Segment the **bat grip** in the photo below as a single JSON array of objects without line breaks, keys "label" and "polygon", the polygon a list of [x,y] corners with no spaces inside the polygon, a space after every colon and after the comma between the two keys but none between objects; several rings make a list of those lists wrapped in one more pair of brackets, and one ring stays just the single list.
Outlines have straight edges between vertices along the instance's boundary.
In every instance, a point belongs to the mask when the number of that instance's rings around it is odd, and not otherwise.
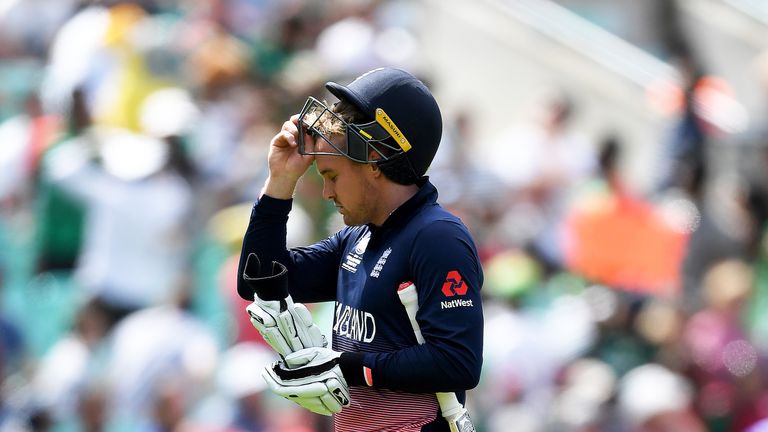
[{"label": "bat grip", "polygon": [[408,282],[401,284],[398,290],[398,296],[406,311],[418,343],[423,345],[425,342],[416,319],[416,315],[418,311],[418,294],[413,283]]},{"label": "bat grip", "polygon": [[[404,282],[398,289],[398,296],[405,309],[417,340],[420,345],[425,343],[418,323],[416,319],[416,315],[418,311],[418,293],[414,284],[410,282]],[[436,394],[443,416],[448,420],[454,420],[462,415],[464,411],[463,407],[458,401],[454,393],[448,392],[440,392]]]}]

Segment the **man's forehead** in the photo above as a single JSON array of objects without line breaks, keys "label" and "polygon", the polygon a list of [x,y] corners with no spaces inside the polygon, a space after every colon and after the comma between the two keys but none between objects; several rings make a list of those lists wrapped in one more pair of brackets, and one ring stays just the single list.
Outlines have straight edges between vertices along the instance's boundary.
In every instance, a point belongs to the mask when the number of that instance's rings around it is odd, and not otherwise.
[{"label": "man's forehead", "polygon": [[316,165],[317,170],[320,175],[324,175],[333,173],[337,172],[340,166],[344,159],[343,157],[328,155],[319,155],[315,157]]}]

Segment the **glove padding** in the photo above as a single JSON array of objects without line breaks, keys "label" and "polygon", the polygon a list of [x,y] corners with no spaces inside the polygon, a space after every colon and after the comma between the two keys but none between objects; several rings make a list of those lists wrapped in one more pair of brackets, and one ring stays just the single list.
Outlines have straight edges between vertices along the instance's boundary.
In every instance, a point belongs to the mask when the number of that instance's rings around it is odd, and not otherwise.
[{"label": "glove padding", "polygon": [[343,407],[349,406],[350,402],[349,390],[338,363],[341,353],[325,348],[307,348],[288,355],[283,360],[275,362],[263,369],[262,376],[274,393],[294,402],[315,413],[328,416],[341,411]]},{"label": "glove padding", "polygon": [[254,302],[246,308],[252,324],[259,332],[268,344],[283,357],[305,348],[327,346],[327,340],[318,327],[312,320],[311,312],[301,303],[294,303],[290,295],[281,301],[265,301],[254,295]]},{"label": "glove padding", "polygon": [[[246,261],[245,268],[242,275],[244,284],[238,287],[238,293],[243,297],[254,302],[246,308],[252,324],[260,333],[267,343],[283,357],[293,352],[310,347],[327,347],[327,340],[318,327],[313,323],[311,314],[303,304],[293,302],[291,296],[287,294],[287,268],[279,262],[272,262],[272,270],[267,274],[262,274],[261,264],[257,255],[250,253]],[[265,294],[266,298],[279,300],[266,300],[259,297],[256,292]]]}]

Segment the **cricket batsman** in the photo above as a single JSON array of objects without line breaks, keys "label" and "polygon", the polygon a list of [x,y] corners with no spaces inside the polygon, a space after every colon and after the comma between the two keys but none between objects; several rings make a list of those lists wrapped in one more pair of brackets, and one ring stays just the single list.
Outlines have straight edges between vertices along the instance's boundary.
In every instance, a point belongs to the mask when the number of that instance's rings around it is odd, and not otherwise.
[{"label": "cricket batsman", "polygon": [[[387,431],[474,431],[464,407],[465,391],[478,385],[482,365],[483,319],[480,291],[484,278],[473,239],[462,221],[437,204],[438,193],[425,174],[438,149],[442,131],[441,111],[428,88],[410,73],[390,67],[369,71],[346,86],[331,82],[325,86],[339,101],[330,106],[310,96],[300,113],[291,117],[272,140],[268,158],[269,176],[255,204],[245,236],[239,265],[238,294],[252,302],[247,310],[255,327],[282,358],[260,372],[273,392],[319,414],[333,415],[336,432]],[[314,162],[323,180],[323,197],[335,204],[346,226],[328,238],[310,246],[286,249],[286,226],[297,181]],[[335,301],[332,341],[329,345],[302,303]],[[410,290],[407,311],[403,289]]]}]

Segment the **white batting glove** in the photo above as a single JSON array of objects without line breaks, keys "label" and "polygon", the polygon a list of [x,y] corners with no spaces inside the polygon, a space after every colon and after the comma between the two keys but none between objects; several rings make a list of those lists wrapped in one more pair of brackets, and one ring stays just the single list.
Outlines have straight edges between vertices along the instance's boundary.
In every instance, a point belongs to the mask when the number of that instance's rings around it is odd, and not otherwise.
[{"label": "white batting glove", "polygon": [[254,295],[254,302],[246,308],[252,324],[259,332],[267,343],[283,357],[305,348],[327,346],[327,340],[318,327],[312,320],[311,312],[301,303],[294,303],[290,295],[281,301],[265,301]]},{"label": "white batting glove", "polygon": [[264,368],[261,375],[274,393],[295,403],[315,413],[328,416],[337,413],[350,404],[350,397],[349,390],[338,363],[341,353],[325,348],[307,348],[285,356],[285,361],[277,361]]},{"label": "white batting glove", "polygon": [[[246,309],[252,324],[259,332],[267,343],[283,357],[293,352],[310,347],[327,347],[327,341],[317,325],[313,323],[311,314],[303,304],[293,302],[291,296],[287,294],[287,270],[285,266],[277,262],[273,262],[272,272],[265,276],[261,276],[261,264],[256,254],[250,254],[247,259],[243,276],[245,283],[245,292],[238,292],[242,297],[254,300]],[[279,300],[264,300],[257,295],[256,291],[270,293],[271,296],[287,295]]]}]

